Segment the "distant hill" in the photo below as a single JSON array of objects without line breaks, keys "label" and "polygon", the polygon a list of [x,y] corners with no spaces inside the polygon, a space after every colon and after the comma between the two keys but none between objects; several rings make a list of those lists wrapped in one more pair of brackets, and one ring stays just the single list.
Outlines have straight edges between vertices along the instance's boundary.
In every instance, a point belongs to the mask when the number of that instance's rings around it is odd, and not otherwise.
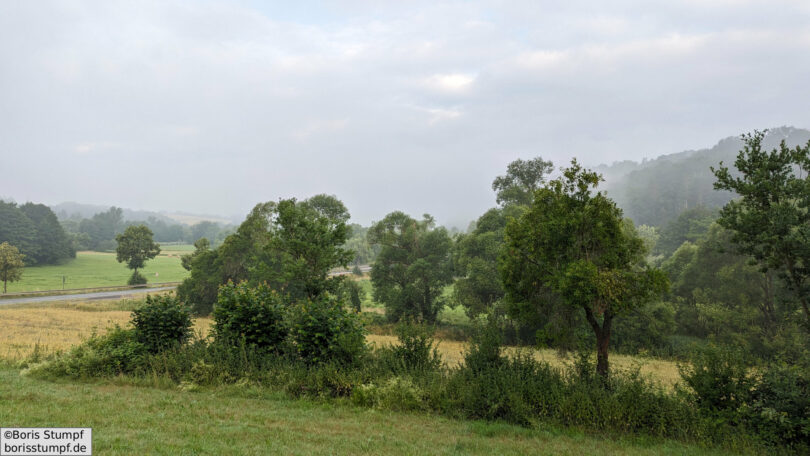
[{"label": "distant hill", "polygon": [[[712,208],[721,207],[734,197],[732,193],[713,190],[714,177],[709,166],[716,166],[722,161],[725,165],[733,168],[733,163],[743,146],[742,140],[736,136],[723,139],[712,148],[680,152],[641,162],[625,161],[595,167],[605,178],[604,189],[636,224],[662,226],[679,215],[683,210],[698,206]],[[790,147],[806,144],[810,138],[810,131],[791,127],[770,129],[762,145],[768,150],[778,146],[783,138]]]},{"label": "distant hill", "polygon": [[[123,217],[125,221],[147,221],[150,217],[170,224],[179,223],[189,225],[193,225],[202,221],[209,221],[227,225],[235,223],[234,220],[220,216],[193,214],[181,212],[170,213],[139,210],[135,210],[123,208]],[[96,214],[109,210],[110,206],[86,204],[71,202],[64,202],[62,203],[50,206],[51,210],[61,219],[76,218],[89,218]]]}]

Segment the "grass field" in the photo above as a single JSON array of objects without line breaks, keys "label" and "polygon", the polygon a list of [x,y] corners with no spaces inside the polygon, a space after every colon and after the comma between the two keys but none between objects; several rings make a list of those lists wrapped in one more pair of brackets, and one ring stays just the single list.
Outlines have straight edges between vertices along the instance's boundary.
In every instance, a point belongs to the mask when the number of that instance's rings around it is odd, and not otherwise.
[{"label": "grass field", "polygon": [[525,455],[720,455],[729,453],[655,439],[622,437],[615,439],[588,435],[576,430],[541,426],[529,429],[505,424],[453,420],[426,414],[401,413],[354,407],[338,401],[321,402],[288,399],[282,394],[247,386],[192,392],[122,384],[117,380],[88,383],[49,382],[21,376],[16,369],[0,366],[0,422],[5,426],[34,426],[93,427],[93,454],[107,455],[156,454],[179,455],[328,454],[454,455],[467,454]]},{"label": "grass field", "polygon": [[[125,285],[132,272],[122,263],[117,263],[115,253],[87,252],[78,252],[76,258],[59,265],[37,266],[24,268],[21,281],[8,284],[8,293],[27,291],[38,291],[62,289],[62,277],[65,276],[65,289]],[[161,255],[146,262],[146,267],[138,271],[146,277],[149,283],[182,281],[188,275],[188,271],[182,268],[179,253],[173,256]]]}]

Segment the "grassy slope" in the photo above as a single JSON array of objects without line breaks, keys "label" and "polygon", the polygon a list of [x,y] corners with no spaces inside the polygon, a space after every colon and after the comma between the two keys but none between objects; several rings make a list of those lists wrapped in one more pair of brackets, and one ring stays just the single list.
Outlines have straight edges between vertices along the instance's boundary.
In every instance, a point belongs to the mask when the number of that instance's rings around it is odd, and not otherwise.
[{"label": "grassy slope", "polygon": [[93,454],[117,455],[144,454],[190,455],[195,454],[544,454],[693,455],[726,454],[673,442],[641,439],[614,440],[585,435],[577,431],[548,428],[528,429],[502,424],[450,420],[425,414],[407,414],[358,408],[333,402],[320,403],[304,400],[290,400],[278,394],[246,387],[215,391],[193,392],[121,385],[110,382],[89,384],[55,383],[24,377],[11,368],[0,368],[0,422],[5,426],[42,426],[93,427]]},{"label": "grassy slope", "polygon": [[[111,253],[89,252],[78,252],[76,258],[60,265],[55,265],[28,267],[24,269],[21,281],[8,284],[8,292],[52,290],[62,288],[62,275],[66,276],[65,288],[80,288],[125,285],[132,272],[122,263],[117,263],[115,254]],[[169,255],[162,255],[146,262],[146,267],[140,271],[150,283],[180,281],[188,276],[188,271],[182,268],[178,252],[174,252]],[[155,273],[159,274],[156,278]]]}]

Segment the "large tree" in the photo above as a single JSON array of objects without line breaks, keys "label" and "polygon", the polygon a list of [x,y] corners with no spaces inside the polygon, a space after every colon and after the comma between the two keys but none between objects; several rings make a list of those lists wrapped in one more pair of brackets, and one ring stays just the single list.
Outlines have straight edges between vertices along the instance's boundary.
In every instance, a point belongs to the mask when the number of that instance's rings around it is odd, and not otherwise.
[{"label": "large tree", "polygon": [[0,280],[2,280],[4,286],[3,293],[7,293],[7,283],[16,281],[20,279],[22,275],[22,271],[24,267],[24,255],[20,253],[18,249],[6,242],[3,242],[0,246]]},{"label": "large tree", "polygon": [[609,371],[608,356],[613,320],[631,309],[642,306],[666,289],[667,282],[663,273],[644,264],[644,247],[631,222],[623,220],[621,211],[614,202],[600,192],[594,192],[602,176],[584,169],[574,160],[561,176],[536,191],[532,205],[519,219],[510,221],[506,228],[506,248],[501,260],[501,271],[506,297],[520,316],[522,307],[541,308],[546,312],[568,312],[581,309],[596,338],[597,358],[597,372],[605,378]]},{"label": "large tree", "polygon": [[153,233],[146,225],[128,226],[124,233],[117,235],[115,239],[118,243],[116,251],[118,262],[126,262],[128,268],[133,269],[133,274],[129,281],[131,285],[146,283],[146,279],[142,276],[138,274],[138,269],[143,268],[146,261],[155,257],[160,253],[160,249],[159,245],[153,241]]},{"label": "large tree", "polygon": [[35,241],[38,247],[38,250],[33,259],[39,264],[53,264],[71,258],[75,258],[75,251],[71,241],[55,215],[49,207],[42,204],[35,204],[30,202],[20,206],[20,209],[33,223],[35,227]]},{"label": "large tree", "polygon": [[769,151],[763,150],[762,143],[767,132],[756,131],[742,136],[744,144],[735,161],[736,173],[721,164],[712,170],[717,180],[714,185],[716,189],[736,192],[740,198],[731,201],[722,208],[718,222],[722,226],[733,231],[732,241],[740,252],[754,258],[763,271],[776,270],[800,303],[804,312],[806,326],[810,329],[810,177],[810,143],[790,149],[783,140],[778,147]]},{"label": "large tree", "polygon": [[193,255],[184,260],[184,266],[190,268],[191,276],[178,287],[178,296],[192,305],[197,314],[210,313],[216,300],[218,287],[230,281],[247,281],[254,285],[265,282],[284,296],[287,302],[317,297],[326,292],[338,292],[341,278],[329,276],[329,270],[339,266],[345,267],[355,257],[353,252],[343,247],[347,239],[349,213],[341,201],[331,195],[317,195],[305,200],[288,199],[257,204],[237,230],[226,238],[220,247],[210,251],[207,244],[201,242]]},{"label": "large tree", "polygon": [[444,287],[452,282],[452,263],[450,259],[451,240],[446,229],[442,227],[436,228],[433,218],[426,214],[422,220],[416,220],[400,211],[389,213],[383,220],[374,224],[368,232],[369,243],[380,245],[381,249],[371,269],[371,280],[375,300],[384,304],[388,318],[396,322],[405,317],[420,319],[428,323],[434,323],[440,310],[445,304],[442,298]]},{"label": "large tree", "polygon": [[454,245],[454,256],[455,273],[458,277],[454,284],[454,301],[462,305],[471,317],[492,310],[497,302],[503,297],[503,289],[497,269],[499,256],[504,242],[504,229],[508,219],[518,217],[532,201],[535,190],[542,185],[553,168],[552,163],[537,157],[530,160],[517,159],[509,164],[505,174],[494,179],[492,186],[496,193],[496,200],[502,207],[490,209],[479,218],[469,232],[458,236]]}]

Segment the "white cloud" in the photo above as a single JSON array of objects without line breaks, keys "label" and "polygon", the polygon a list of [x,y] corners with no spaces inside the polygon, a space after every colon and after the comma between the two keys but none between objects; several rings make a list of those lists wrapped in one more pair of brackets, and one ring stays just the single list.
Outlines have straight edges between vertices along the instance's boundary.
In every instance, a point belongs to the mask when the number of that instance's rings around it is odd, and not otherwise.
[{"label": "white cloud", "polygon": [[452,73],[448,74],[435,74],[425,79],[425,84],[432,89],[442,92],[451,93],[464,93],[471,89],[476,79],[475,75],[459,73]]}]

